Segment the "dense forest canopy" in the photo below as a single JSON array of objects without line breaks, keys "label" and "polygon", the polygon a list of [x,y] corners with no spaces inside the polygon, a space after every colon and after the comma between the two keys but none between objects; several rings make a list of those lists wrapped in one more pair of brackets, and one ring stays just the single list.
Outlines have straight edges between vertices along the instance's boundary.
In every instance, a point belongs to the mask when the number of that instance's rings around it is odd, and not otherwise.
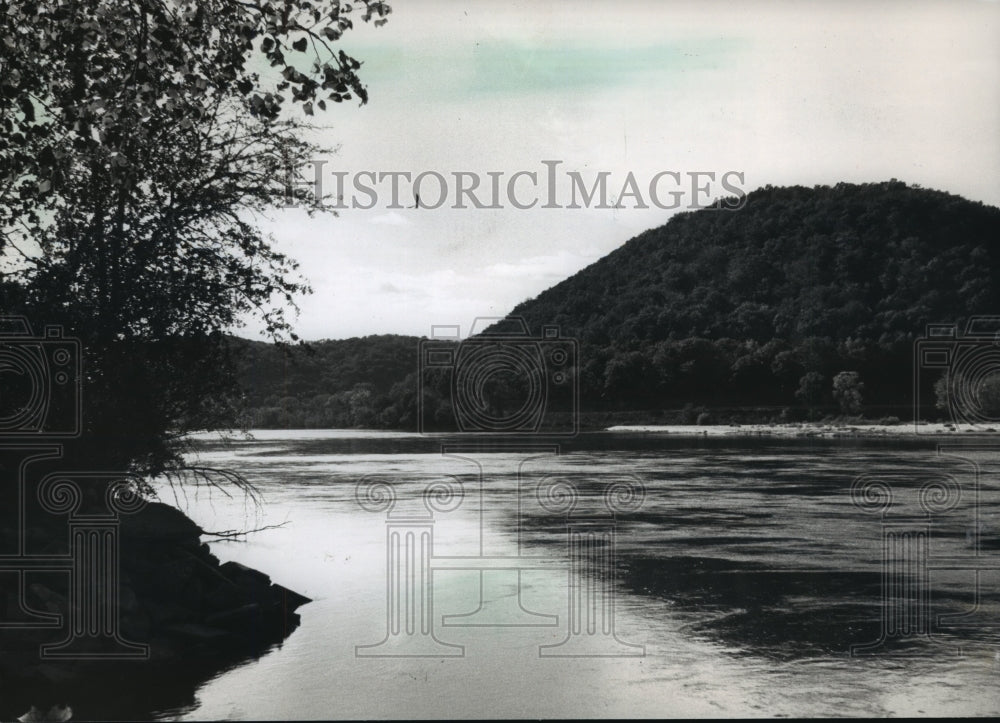
[{"label": "dense forest canopy", "polygon": [[600,346],[628,346],[664,340],[689,338],[798,341],[810,337],[890,343],[922,334],[926,324],[999,309],[995,273],[1000,255],[1000,210],[947,194],[914,187],[895,181],[877,184],[839,184],[833,187],[767,187],[749,194],[745,208],[737,212],[692,212],[679,214],[662,227],[645,232],[606,257],[511,311],[526,318],[533,327],[555,322],[585,343]]},{"label": "dense forest canopy", "polygon": [[414,337],[385,335],[343,340],[314,342],[309,345],[289,348],[267,343],[231,338],[240,381],[247,391],[246,404],[248,416],[241,420],[242,425],[266,428],[292,428],[409,427],[416,422],[406,413],[415,407],[416,391],[416,366],[418,339]]},{"label": "dense forest canopy", "polygon": [[[678,214],[663,226],[643,233],[580,272],[513,309],[537,336],[545,325],[558,325],[563,336],[579,340],[580,411],[761,407],[783,410],[785,419],[801,418],[819,410],[853,413],[863,410],[909,415],[914,401],[914,347],[930,323],[955,323],[961,328],[971,316],[1000,312],[1000,209],[892,180],[877,184],[766,188],[750,193],[742,211],[701,211]],[[291,377],[280,377],[273,361],[244,361],[244,378],[254,389],[254,408],[269,407],[266,426],[304,426],[336,424],[413,428],[419,339],[402,337],[370,337],[321,345],[324,362],[290,360]],[[363,414],[317,414],[317,399],[353,395]],[[941,370],[929,370],[921,379],[921,415],[937,415],[933,386]],[[420,389],[430,405],[448,405],[448,385],[431,389]]]}]

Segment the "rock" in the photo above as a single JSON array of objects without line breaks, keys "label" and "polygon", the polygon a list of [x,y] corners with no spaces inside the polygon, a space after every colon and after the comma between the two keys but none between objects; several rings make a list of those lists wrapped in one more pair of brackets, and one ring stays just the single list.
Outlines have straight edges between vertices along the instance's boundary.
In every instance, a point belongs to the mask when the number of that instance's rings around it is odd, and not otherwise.
[{"label": "rock", "polygon": [[201,545],[200,538],[203,531],[196,523],[174,507],[159,502],[149,502],[140,510],[134,514],[121,516],[121,533],[124,540],[145,540],[170,541],[190,546],[193,541],[195,548]]},{"label": "rock", "polygon": [[182,653],[176,636],[172,635],[168,636],[164,634],[152,637],[149,641],[150,661],[157,663],[174,663],[179,662],[182,658]]},{"label": "rock", "polygon": [[[273,582],[267,574],[235,562],[220,563],[200,537],[202,529],[177,509],[153,501],[135,515],[122,515],[120,522],[120,571],[118,595],[119,631],[126,641],[149,644],[151,663],[171,667],[200,663],[227,664],[235,659],[256,655],[287,636],[300,622],[294,610],[310,600]],[[41,690],[62,689],[94,673],[92,665],[107,666],[108,662],[55,665],[37,658],[39,645],[57,642],[66,632],[53,629],[4,630],[0,662],[0,679],[10,691],[10,685],[34,686]],[[25,606],[37,611],[62,614],[65,626],[69,619],[68,577],[61,573],[46,571],[30,576],[31,585],[24,589]],[[7,577],[0,581],[0,609],[6,608],[3,620],[14,621],[28,617],[20,611],[20,588]],[[48,530],[48,552],[59,555],[65,529]],[[32,702],[43,712],[56,700],[29,700],[26,693],[24,711]]]},{"label": "rock", "polygon": [[219,567],[220,563],[217,557],[211,553],[211,549],[208,543],[202,543],[199,549],[199,556],[207,563],[215,567]]},{"label": "rock", "polygon": [[122,583],[119,587],[118,600],[119,610],[126,614],[138,611],[138,603],[136,595],[132,588]]},{"label": "rock", "polygon": [[235,583],[227,579],[219,579],[213,586],[209,587],[204,596],[204,603],[207,609],[213,611],[225,611],[238,607],[245,602],[245,596]]},{"label": "rock", "polygon": [[232,637],[230,633],[224,630],[206,625],[195,623],[180,623],[167,626],[166,631],[175,635],[182,639],[200,643],[225,643],[231,641]]},{"label": "rock", "polygon": [[198,617],[194,611],[172,602],[166,602],[149,599],[144,601],[144,605],[147,612],[154,627],[158,627],[168,623],[195,621]]},{"label": "rock", "polygon": [[28,586],[29,593],[49,612],[66,616],[69,610],[69,603],[66,597],[49,589],[42,585],[35,583]]},{"label": "rock", "polygon": [[23,655],[20,651],[0,650],[0,677],[7,679],[25,668],[25,660]]},{"label": "rock", "polygon": [[272,586],[272,590],[276,597],[279,605],[285,610],[289,611],[293,611],[299,607],[313,601],[307,597],[276,584]]},{"label": "rock", "polygon": [[271,582],[270,577],[263,573],[233,561],[228,561],[220,566],[219,570],[225,577],[241,587],[253,589],[270,586]]},{"label": "rock", "polygon": [[195,610],[204,610],[205,584],[201,578],[197,575],[193,575],[187,579],[185,584],[177,590],[177,595],[176,600],[180,605],[188,607]]},{"label": "rock", "polygon": [[268,575],[234,562],[226,562],[219,568],[238,588],[244,597],[264,608],[269,617],[279,614],[289,613],[312,600],[280,585],[272,583]]},{"label": "rock", "polygon": [[220,572],[237,587],[242,602],[247,603],[253,602],[265,607],[269,607],[277,603],[278,598],[274,592],[269,576],[263,573],[233,562],[227,562],[220,566]]},{"label": "rock", "polygon": [[150,581],[152,590],[158,597],[166,599],[180,597],[183,590],[191,581],[194,577],[195,571],[195,563],[188,559],[174,559],[159,566],[154,576]]},{"label": "rock", "polygon": [[152,628],[150,615],[138,609],[137,611],[129,613],[123,613],[120,618],[121,632],[124,638],[130,641],[148,641]]},{"label": "rock", "polygon": [[57,684],[64,684],[73,679],[73,673],[72,669],[64,665],[60,665],[55,663],[41,663],[37,666],[36,671],[44,680]]},{"label": "rock", "polygon": [[238,608],[210,615],[205,620],[205,624],[233,631],[243,631],[258,627],[264,622],[264,614],[260,604],[252,603]]}]

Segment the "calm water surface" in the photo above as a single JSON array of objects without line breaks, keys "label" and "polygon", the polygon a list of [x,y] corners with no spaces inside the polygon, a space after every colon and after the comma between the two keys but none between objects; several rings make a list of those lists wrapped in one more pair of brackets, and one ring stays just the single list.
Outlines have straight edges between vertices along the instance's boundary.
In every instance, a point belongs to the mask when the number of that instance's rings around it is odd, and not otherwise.
[{"label": "calm water surface", "polygon": [[[672,435],[586,434],[559,449],[471,445],[469,440],[374,432],[256,432],[253,440],[198,440],[199,463],[241,471],[262,491],[264,504],[204,491],[160,489],[162,500],[176,502],[208,531],[271,527],[240,542],[212,542],[214,554],[266,571],[274,580],[315,600],[299,610],[303,623],[285,642],[257,660],[222,673],[199,688],[191,707],[153,712],[160,719],[281,719],[473,717],[963,715],[1000,715],[1000,578],[996,543],[1000,532],[1000,452],[987,448],[939,449],[929,440],[682,439]],[[886,483],[893,498],[870,497],[864,510],[852,500],[852,482]],[[377,497],[357,499],[359,481],[396,497],[392,510],[376,509]],[[613,518],[604,498],[617,482],[642,487],[642,496],[612,496]],[[424,532],[434,538],[423,566],[419,541]],[[414,586],[391,587],[390,568]],[[434,485],[439,493],[428,508],[423,492]],[[433,634],[419,635],[422,609]],[[571,529],[594,533],[571,539]],[[433,603],[415,593],[431,590]]]}]

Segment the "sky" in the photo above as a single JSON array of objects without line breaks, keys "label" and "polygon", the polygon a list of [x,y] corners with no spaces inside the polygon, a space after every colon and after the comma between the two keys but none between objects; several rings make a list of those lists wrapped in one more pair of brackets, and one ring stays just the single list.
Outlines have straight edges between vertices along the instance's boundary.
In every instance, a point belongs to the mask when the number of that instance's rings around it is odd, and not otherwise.
[{"label": "sky", "polygon": [[[396,0],[385,27],[361,26],[344,36],[342,47],[364,63],[360,72],[371,98],[366,106],[347,101],[310,120],[321,124],[312,139],[333,150],[318,157],[324,192],[335,190],[339,172],[348,209],[310,217],[297,208],[276,211],[260,222],[279,248],[297,260],[314,293],[300,300],[295,330],[303,339],[316,340],[389,333],[428,335],[433,325],[459,325],[464,336],[476,317],[498,317],[622,245],[640,232],[664,224],[674,213],[732,195],[719,185],[723,176],[744,193],[762,186],[900,180],[1000,206],[1000,2],[985,0],[826,1],[620,0],[602,3],[561,0],[446,2]],[[441,173],[449,193],[437,209],[438,183],[428,174],[421,185],[421,206],[416,209],[413,184],[400,177],[397,208],[393,208],[390,180],[372,182],[378,198],[356,192],[353,185],[363,172]],[[604,172],[610,201],[571,204],[573,171],[588,189]],[[456,208],[455,172],[479,177],[478,197],[487,208]],[[546,208],[548,169],[554,168],[558,208]],[[515,181],[513,200],[505,192],[517,172],[536,173],[539,191],[524,174]],[[490,197],[491,171],[500,181],[497,204]],[[621,194],[631,173],[639,198]],[[236,333],[261,339],[253,321]],[[657,176],[660,205],[650,199],[649,185]]]}]

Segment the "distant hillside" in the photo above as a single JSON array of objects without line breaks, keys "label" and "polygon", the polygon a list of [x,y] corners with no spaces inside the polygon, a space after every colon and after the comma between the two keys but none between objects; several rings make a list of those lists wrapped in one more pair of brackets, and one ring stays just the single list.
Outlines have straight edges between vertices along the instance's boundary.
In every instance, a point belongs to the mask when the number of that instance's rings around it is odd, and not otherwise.
[{"label": "distant hillside", "polygon": [[[1000,314],[1000,210],[950,194],[891,183],[760,189],[748,195],[744,209],[733,212],[707,210],[678,214],[662,227],[645,232],[582,271],[513,309],[537,335],[545,325],[559,325],[563,336],[579,340],[580,410],[602,420],[604,414],[643,411],[664,421],[747,420],[738,410],[754,408],[751,417],[789,421],[831,413],[912,415],[914,343],[931,323],[963,323],[970,315]],[[380,336],[314,344],[313,356],[297,353],[290,359],[271,346],[246,341],[240,362],[257,426],[369,426],[414,428],[416,416],[418,338]],[[445,375],[425,387],[425,413],[438,420],[452,419],[450,392]],[[919,394],[923,416],[936,416],[934,384],[940,370],[927,370]],[[519,393],[515,385],[500,383],[497,394],[516,406]]]},{"label": "distant hillside", "polygon": [[647,342],[698,337],[710,339],[799,340],[810,337],[892,342],[922,333],[925,324],[978,313],[1000,313],[1000,210],[945,193],[917,188],[896,181],[878,184],[767,188],[750,193],[741,211],[702,211],[679,214],[663,226],[643,233],[589,267],[512,310],[535,326],[556,323],[587,344],[632,346]]},{"label": "distant hillside", "polygon": [[[1000,313],[1000,209],[895,181],[878,184],[767,188],[748,194],[746,207],[736,212],[702,211],[679,214],[660,228],[647,231],[580,272],[513,309],[536,333],[545,324],[556,324],[581,343],[583,406],[588,409],[666,409],[686,403],[710,405],[790,405],[793,417],[806,407],[836,407],[843,394],[833,395],[833,376],[842,371],[857,371],[865,404],[911,412],[913,343],[931,322],[964,322],[970,315]],[[933,415],[933,395],[928,386],[920,400],[932,402],[926,414]]]},{"label": "distant hillside", "polygon": [[417,337],[380,335],[342,340],[323,341],[288,347],[236,338],[230,339],[241,385],[247,392],[246,402],[250,426],[261,428],[298,428],[405,427],[413,425],[416,389]]}]

